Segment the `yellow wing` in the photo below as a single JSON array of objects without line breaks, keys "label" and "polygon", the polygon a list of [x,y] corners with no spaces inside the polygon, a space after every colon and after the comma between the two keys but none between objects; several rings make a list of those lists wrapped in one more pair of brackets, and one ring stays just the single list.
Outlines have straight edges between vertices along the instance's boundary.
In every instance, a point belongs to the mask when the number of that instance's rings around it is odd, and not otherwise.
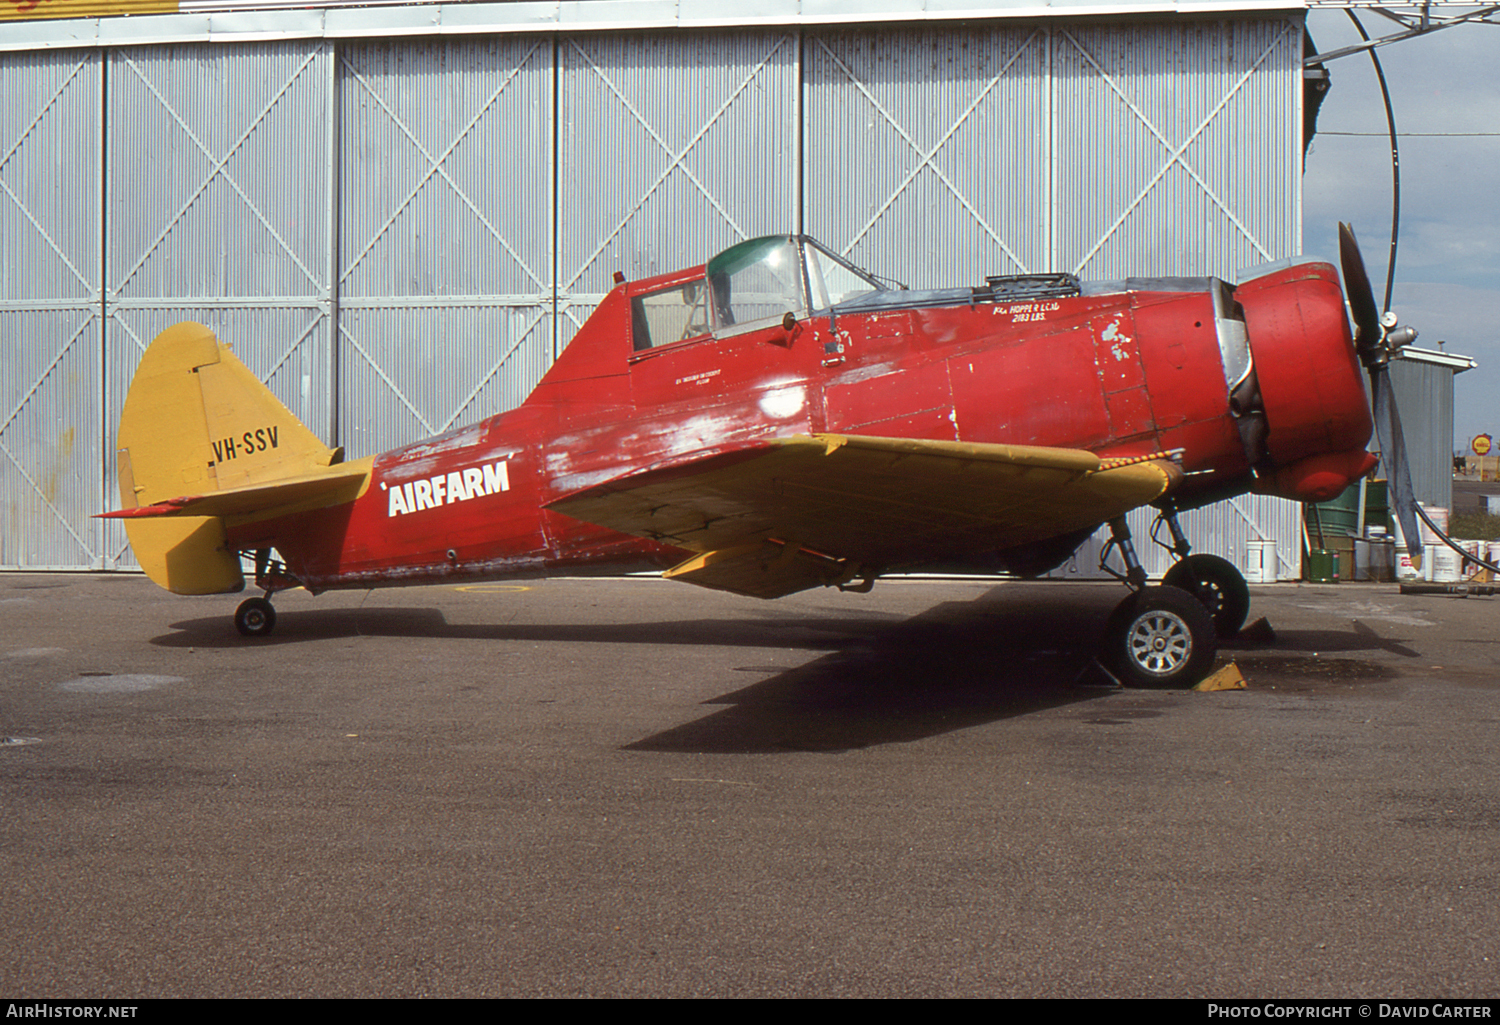
[{"label": "yellow wing", "polygon": [[818,434],[771,440],[626,475],[551,503],[548,508],[625,533],[660,540],[701,554],[666,572],[668,577],[741,594],[772,598],[814,586],[845,582],[890,568],[956,558],[1040,541],[1098,524],[1163,496],[1181,480],[1181,470],[1164,455],[1125,462],[1105,461],[1085,450]]}]

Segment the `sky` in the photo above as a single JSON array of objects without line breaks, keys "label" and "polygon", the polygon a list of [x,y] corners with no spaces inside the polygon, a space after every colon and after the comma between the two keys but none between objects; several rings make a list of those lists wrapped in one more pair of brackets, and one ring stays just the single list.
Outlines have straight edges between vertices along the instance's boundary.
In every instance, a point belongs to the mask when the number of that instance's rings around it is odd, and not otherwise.
[{"label": "sky", "polygon": [[[1467,449],[1472,438],[1483,431],[1500,439],[1500,25],[1465,25],[1378,48],[1393,100],[1400,149],[1401,205],[1393,309],[1421,334],[1416,345],[1474,357],[1480,365],[1455,377],[1454,447]],[[1369,56],[1357,53],[1328,63],[1332,86],[1319,114],[1317,135],[1307,156],[1304,177],[1303,252],[1338,262],[1337,223],[1343,219],[1355,227],[1378,302],[1383,298],[1391,228],[1391,158],[1384,105]],[[1361,41],[1342,9],[1310,12],[1307,26],[1320,53]],[[1356,12],[1372,38],[1391,34],[1399,27],[1377,13]]]}]

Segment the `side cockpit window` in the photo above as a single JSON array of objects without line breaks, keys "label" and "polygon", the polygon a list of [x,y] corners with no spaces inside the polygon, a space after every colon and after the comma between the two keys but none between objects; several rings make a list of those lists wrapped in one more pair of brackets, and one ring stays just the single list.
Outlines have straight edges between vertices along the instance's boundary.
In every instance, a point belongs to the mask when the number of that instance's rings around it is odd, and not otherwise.
[{"label": "side cockpit window", "polygon": [[633,349],[638,352],[707,335],[710,331],[705,281],[700,279],[632,298]]}]

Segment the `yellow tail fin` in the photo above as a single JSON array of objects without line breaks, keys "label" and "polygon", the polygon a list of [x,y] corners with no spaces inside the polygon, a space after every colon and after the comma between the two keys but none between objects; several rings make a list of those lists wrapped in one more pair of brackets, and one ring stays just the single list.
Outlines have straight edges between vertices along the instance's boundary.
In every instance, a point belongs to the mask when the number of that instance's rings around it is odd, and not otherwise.
[{"label": "yellow tail fin", "polygon": [[201,496],[314,474],[340,461],[342,451],[328,448],[290,412],[208,328],[195,323],[179,323],[160,333],[147,349],[131,383],[119,424],[117,461],[122,513],[137,560],[150,578],[164,588],[180,594],[208,594],[242,590],[244,583],[239,556],[226,547],[224,516],[163,515],[158,517],[131,517],[129,512],[187,496]]}]

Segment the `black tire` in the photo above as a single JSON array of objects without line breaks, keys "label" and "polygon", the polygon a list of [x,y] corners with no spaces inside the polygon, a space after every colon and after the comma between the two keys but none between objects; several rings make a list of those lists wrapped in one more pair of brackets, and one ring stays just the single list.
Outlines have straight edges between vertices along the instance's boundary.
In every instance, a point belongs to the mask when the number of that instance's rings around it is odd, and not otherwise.
[{"label": "black tire", "polygon": [[1250,607],[1250,597],[1247,583],[1241,572],[1228,560],[1209,554],[1194,554],[1180,561],[1169,570],[1163,579],[1163,585],[1182,589],[1197,598],[1208,610],[1213,619],[1217,635],[1221,638],[1233,637],[1238,633],[1247,618]]},{"label": "black tire", "polygon": [[247,599],[237,608],[234,618],[236,629],[243,635],[249,637],[264,637],[270,634],[275,627],[276,615],[274,608],[268,600],[261,597]]},{"label": "black tire", "polygon": [[1166,688],[1190,687],[1199,682],[1213,666],[1218,645],[1213,620],[1203,605],[1191,595],[1175,587],[1166,586],[1143,589],[1128,596],[1111,615],[1106,632],[1104,661],[1127,686]]}]

